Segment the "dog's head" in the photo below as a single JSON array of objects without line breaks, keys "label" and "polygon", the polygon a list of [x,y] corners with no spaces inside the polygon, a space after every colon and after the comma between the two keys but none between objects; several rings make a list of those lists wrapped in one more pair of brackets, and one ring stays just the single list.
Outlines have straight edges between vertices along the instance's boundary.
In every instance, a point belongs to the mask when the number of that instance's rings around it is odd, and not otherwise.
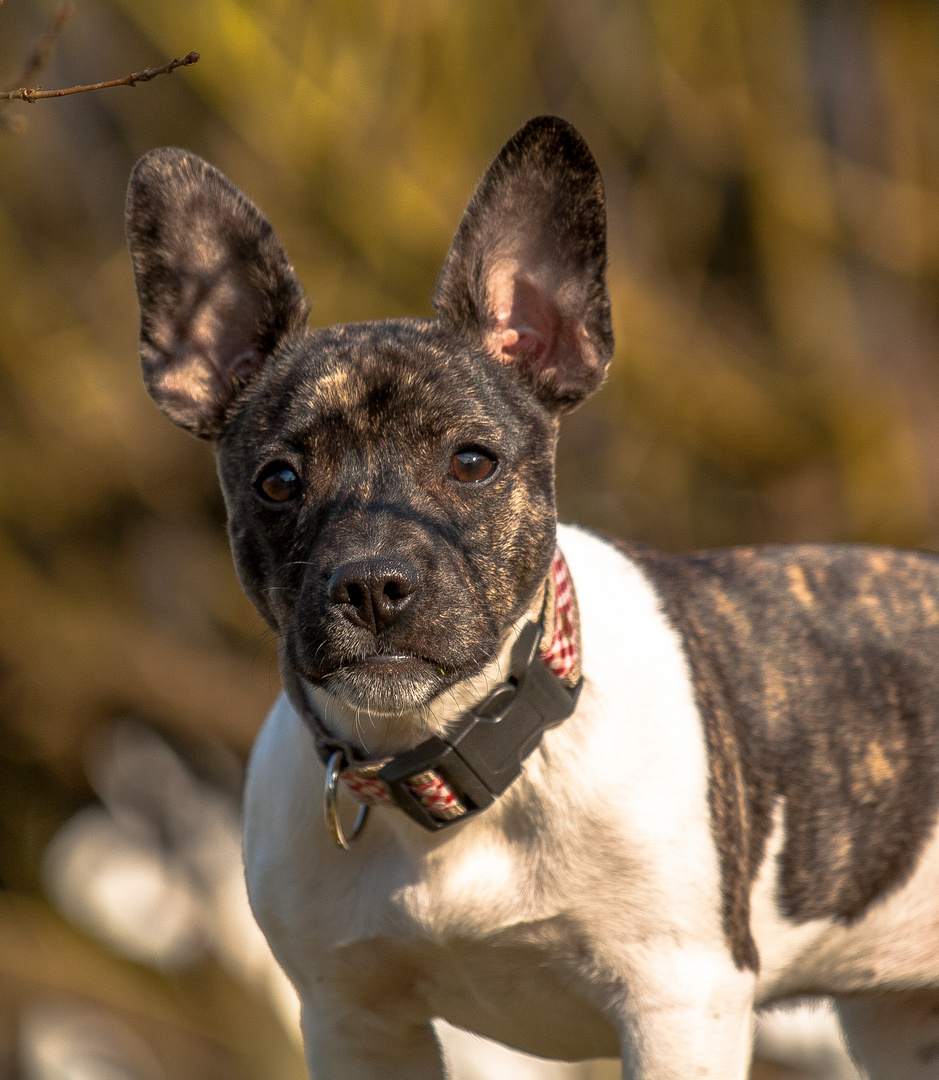
[{"label": "dog's head", "polygon": [[139,162],[129,183],[127,225],[141,311],[141,356],[147,389],[170,420],[215,443],[236,567],[245,592],[279,636],[289,661],[302,676],[354,706],[390,714],[418,709],[455,684],[479,671],[497,654],[511,626],[528,610],[548,571],[555,543],[554,458],[558,417],[599,387],[612,353],[612,334],[605,280],[605,212],[600,174],[586,144],[569,123],[540,117],[516,132],[486,172],[457,230],[433,299],[438,319],[404,319],[307,330],[308,309],[299,282],[275,234],[253,203],[206,161],[178,149],[153,150]]}]

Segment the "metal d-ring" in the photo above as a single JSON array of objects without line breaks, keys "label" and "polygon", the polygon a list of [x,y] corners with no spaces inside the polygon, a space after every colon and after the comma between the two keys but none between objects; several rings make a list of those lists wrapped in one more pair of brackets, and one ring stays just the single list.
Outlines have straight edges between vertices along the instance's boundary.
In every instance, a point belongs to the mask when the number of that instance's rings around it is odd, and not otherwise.
[{"label": "metal d-ring", "polygon": [[346,763],[345,753],[341,749],[337,749],[331,755],[327,764],[324,794],[324,812],[327,829],[334,844],[340,849],[349,850],[353,841],[358,837],[368,815],[369,805],[360,805],[352,831],[347,840],[343,832],[339,816],[338,801],[338,785],[340,774]]}]

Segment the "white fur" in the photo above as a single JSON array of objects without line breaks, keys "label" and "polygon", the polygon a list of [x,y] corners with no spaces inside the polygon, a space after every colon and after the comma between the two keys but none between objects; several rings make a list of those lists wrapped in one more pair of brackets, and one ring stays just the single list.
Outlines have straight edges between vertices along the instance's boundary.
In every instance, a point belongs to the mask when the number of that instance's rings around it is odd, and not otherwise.
[{"label": "white fur", "polygon": [[817,1080],[860,1080],[858,1071],[848,1056],[837,1018],[828,999],[799,1002],[787,1008],[777,1008],[760,1013],[757,1018],[756,1043],[758,1053],[765,1060],[785,1066]]},{"label": "white fur", "polygon": [[559,537],[577,587],[581,610],[585,684],[575,714],[546,736],[519,779],[488,811],[440,835],[426,833],[395,809],[379,809],[350,853],[334,849],[323,826],[320,796],[324,775],[309,733],[283,698],[277,703],[254,750],[246,795],[245,852],[249,890],[255,914],[303,1000],[309,1064],[317,1079],[442,1076],[429,1021],[435,1016],[541,1056],[568,1059],[623,1055],[629,1074],[647,1080],[742,1080],[748,1069],[753,977],[734,968],[724,943],[720,912],[720,883],[707,806],[707,767],[701,727],[680,642],[663,616],[652,587],[629,560],[588,533],[562,527]]}]

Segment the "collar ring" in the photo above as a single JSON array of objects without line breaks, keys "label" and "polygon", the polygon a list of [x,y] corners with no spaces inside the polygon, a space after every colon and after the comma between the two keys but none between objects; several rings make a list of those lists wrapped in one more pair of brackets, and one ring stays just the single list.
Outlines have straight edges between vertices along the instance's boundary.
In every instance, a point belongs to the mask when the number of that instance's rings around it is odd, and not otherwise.
[{"label": "collar ring", "polygon": [[369,809],[368,805],[360,805],[351,834],[346,838],[341,825],[338,804],[338,784],[341,772],[347,763],[345,751],[337,749],[331,753],[327,764],[324,791],[324,814],[327,830],[335,846],[340,849],[348,850],[359,835],[365,823]]}]

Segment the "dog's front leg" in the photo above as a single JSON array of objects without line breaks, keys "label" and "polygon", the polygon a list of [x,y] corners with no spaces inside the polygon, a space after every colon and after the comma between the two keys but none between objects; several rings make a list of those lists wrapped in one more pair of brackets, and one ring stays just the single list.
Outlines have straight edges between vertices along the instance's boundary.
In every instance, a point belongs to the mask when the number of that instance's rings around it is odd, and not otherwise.
[{"label": "dog's front leg", "polygon": [[651,951],[640,971],[634,968],[625,982],[627,989],[618,1011],[623,1064],[623,1080],[745,1080],[749,1073],[752,1038],[753,975],[735,969],[728,957],[687,949],[671,950]]},{"label": "dog's front leg", "polygon": [[387,1012],[348,1007],[340,1009],[325,1007],[319,1003],[314,1007],[303,1006],[302,1025],[308,1070],[313,1080],[443,1080],[445,1075],[441,1050],[430,1021],[401,1017],[399,1007]]}]

